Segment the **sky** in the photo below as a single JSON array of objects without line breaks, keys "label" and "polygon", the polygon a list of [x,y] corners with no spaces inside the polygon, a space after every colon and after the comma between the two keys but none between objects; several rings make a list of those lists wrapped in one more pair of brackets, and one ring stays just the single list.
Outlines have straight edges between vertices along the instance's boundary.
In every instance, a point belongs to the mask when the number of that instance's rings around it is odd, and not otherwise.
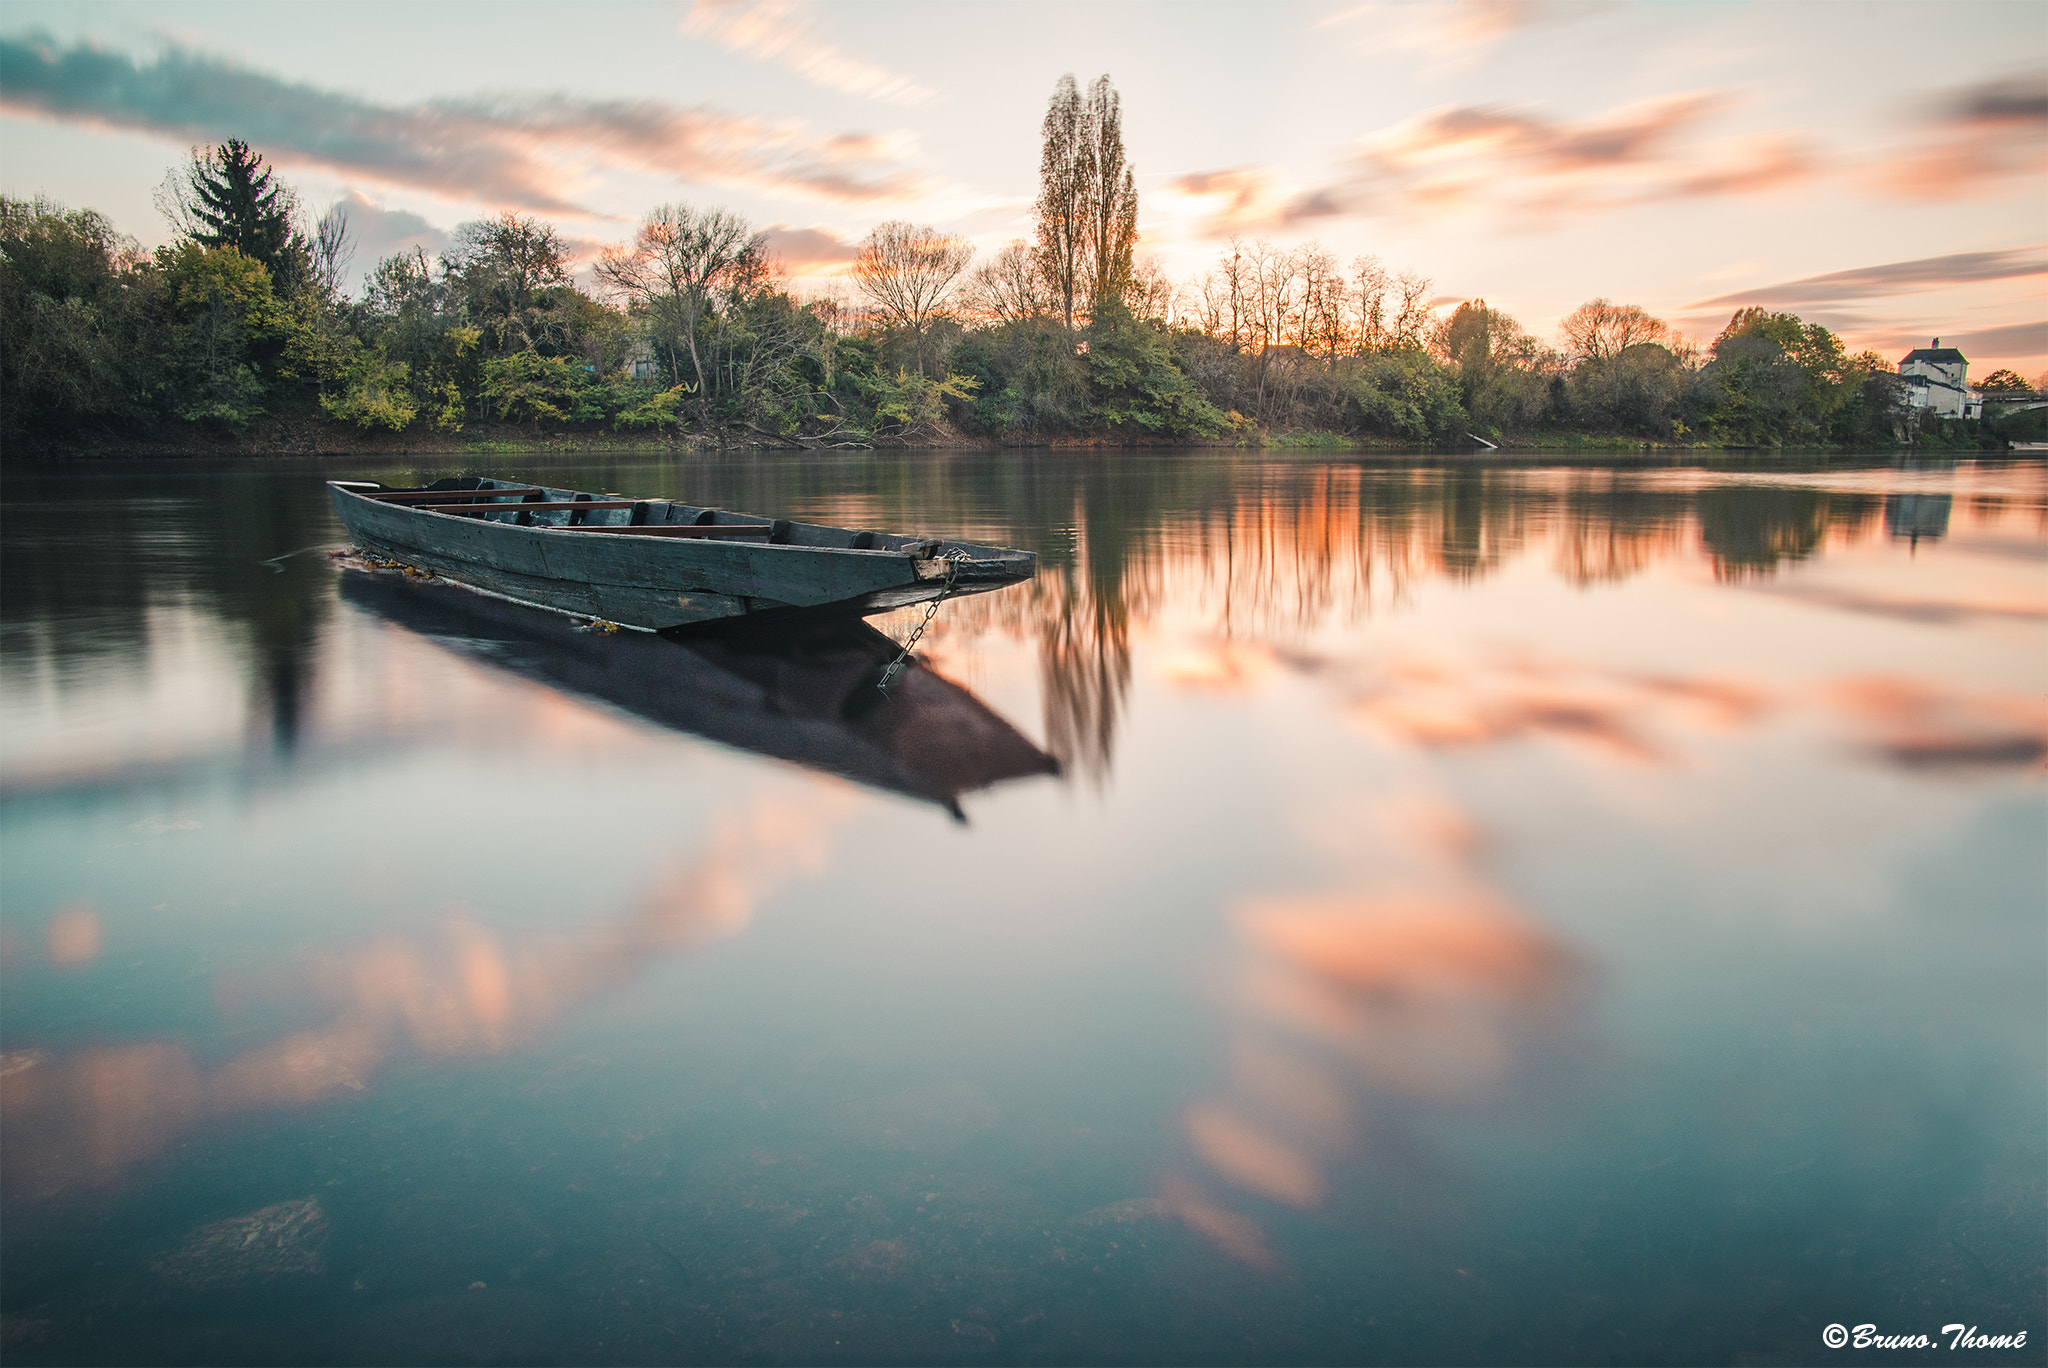
[{"label": "sky", "polygon": [[767,231],[800,293],[829,291],[876,224],[902,218],[966,236],[985,254],[1031,232],[1042,116],[1060,76],[1114,81],[1139,192],[1141,249],[1179,282],[1210,270],[1229,238],[1324,246],[1346,264],[1363,255],[1430,277],[1443,304],[1478,296],[1550,340],[1562,315],[1595,296],[1642,306],[1704,344],[1745,304],[1799,314],[1893,360],[1937,337],[1968,355],[1973,379],[2008,366],[2033,379],[2048,368],[2048,4],[2026,0],[1649,3],[1644,0],[1179,0],[946,0],[684,0],[680,3],[227,3],[11,0],[0,14],[0,191],[98,209],[147,247],[171,236],[151,194],[192,144],[239,136],[265,154],[314,211],[345,203],[358,240],[356,271],[417,244],[432,254],[459,223],[505,210],[547,218],[586,260],[664,202],[728,208]]}]

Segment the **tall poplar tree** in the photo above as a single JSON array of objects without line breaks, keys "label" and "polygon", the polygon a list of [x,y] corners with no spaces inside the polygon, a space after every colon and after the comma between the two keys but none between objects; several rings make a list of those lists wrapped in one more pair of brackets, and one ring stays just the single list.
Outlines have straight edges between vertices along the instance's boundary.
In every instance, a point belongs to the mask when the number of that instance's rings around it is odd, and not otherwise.
[{"label": "tall poplar tree", "polygon": [[1126,162],[1121,130],[1120,100],[1106,73],[1093,83],[1084,102],[1072,74],[1061,77],[1044,119],[1037,238],[1038,266],[1070,329],[1080,311],[1091,313],[1108,301],[1123,302],[1132,282],[1137,210],[1134,174]]},{"label": "tall poplar tree", "polygon": [[1120,98],[1105,73],[1091,85],[1085,116],[1091,151],[1083,166],[1090,180],[1087,189],[1087,233],[1090,271],[1089,306],[1091,314],[1108,301],[1124,302],[1131,286],[1136,227],[1137,205],[1133,170],[1126,165],[1121,129]]},{"label": "tall poplar tree", "polygon": [[1089,236],[1085,201],[1092,175],[1087,162],[1093,158],[1085,112],[1073,75],[1063,75],[1049,104],[1042,127],[1041,183],[1037,205],[1037,246],[1040,268],[1069,328],[1073,326],[1077,300],[1086,285],[1086,262]]}]

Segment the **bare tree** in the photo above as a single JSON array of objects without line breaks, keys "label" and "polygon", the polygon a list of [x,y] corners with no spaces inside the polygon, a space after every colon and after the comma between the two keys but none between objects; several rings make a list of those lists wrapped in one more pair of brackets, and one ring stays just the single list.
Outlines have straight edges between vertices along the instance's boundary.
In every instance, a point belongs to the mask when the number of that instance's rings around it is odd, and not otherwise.
[{"label": "bare tree", "polygon": [[924,376],[924,330],[933,319],[943,315],[951,287],[971,259],[972,249],[964,238],[940,234],[933,227],[892,220],[873,229],[864,240],[851,272],[855,284],[885,317],[912,333],[918,375]]},{"label": "bare tree", "polygon": [[1157,259],[1149,254],[1132,264],[1127,295],[1133,314],[1142,319],[1157,319],[1170,325],[1175,322],[1180,293]]},{"label": "bare tree", "polygon": [[1434,281],[1413,271],[1402,271],[1392,282],[1400,297],[1397,311],[1388,329],[1388,345],[1398,348],[1421,348],[1433,315],[1429,302]]},{"label": "bare tree", "polygon": [[1296,340],[1306,354],[1323,354],[1334,371],[1339,348],[1347,337],[1345,301],[1348,287],[1334,257],[1318,243],[1310,242],[1294,252],[1296,272],[1301,282],[1301,302],[1296,321]]},{"label": "bare tree", "polygon": [[322,215],[315,226],[311,244],[312,270],[316,282],[330,300],[345,295],[343,287],[356,250],[356,240],[351,228],[345,203],[337,202]]},{"label": "bare tree", "polygon": [[1235,354],[1245,345],[1252,290],[1248,286],[1249,265],[1242,240],[1234,234],[1228,240],[1214,273],[1214,302],[1217,315],[1216,325],[1211,332],[1222,337],[1226,320],[1230,349]]},{"label": "bare tree", "polygon": [[1560,322],[1560,330],[1568,350],[1577,357],[1594,360],[1605,360],[1617,355],[1628,346],[1651,342],[1669,345],[1673,338],[1671,328],[1636,305],[1617,305],[1605,298],[1596,298],[1578,307]]},{"label": "bare tree", "polygon": [[972,272],[963,290],[966,307],[981,318],[1008,323],[1022,322],[1042,317],[1051,311],[1053,301],[1048,292],[1045,275],[1030,244],[1016,239]]},{"label": "bare tree", "polygon": [[1365,353],[1380,351],[1389,345],[1387,310],[1387,295],[1392,282],[1386,270],[1377,257],[1363,256],[1354,260],[1351,297],[1353,309],[1354,331],[1359,351]]},{"label": "bare tree", "polygon": [[681,202],[657,207],[647,216],[631,246],[605,248],[595,268],[601,282],[647,313],[657,346],[665,352],[671,375],[681,374],[681,354],[687,353],[696,381],[694,400],[700,418],[707,416],[708,387],[697,333],[718,291],[733,289],[744,278],[761,269],[761,251],[747,220],[726,210],[698,210]]}]

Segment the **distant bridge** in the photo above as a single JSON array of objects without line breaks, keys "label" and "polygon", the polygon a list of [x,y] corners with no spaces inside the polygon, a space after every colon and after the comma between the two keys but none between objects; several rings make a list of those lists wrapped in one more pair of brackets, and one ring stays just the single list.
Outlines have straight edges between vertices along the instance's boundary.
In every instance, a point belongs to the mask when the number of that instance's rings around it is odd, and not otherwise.
[{"label": "distant bridge", "polygon": [[2048,407],[2048,394],[2035,391],[1981,391],[1983,403],[1987,411],[1996,404],[2002,415],[2023,412]]}]

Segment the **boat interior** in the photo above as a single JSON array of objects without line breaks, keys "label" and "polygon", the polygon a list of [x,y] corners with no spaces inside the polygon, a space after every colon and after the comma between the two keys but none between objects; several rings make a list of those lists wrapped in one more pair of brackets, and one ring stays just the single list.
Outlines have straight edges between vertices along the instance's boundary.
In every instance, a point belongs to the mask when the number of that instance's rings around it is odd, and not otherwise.
[{"label": "boat interior", "polygon": [[641,500],[474,477],[445,478],[423,488],[391,489],[369,482],[333,481],[336,486],[371,501],[458,517],[596,533],[729,540],[754,540],[773,544],[844,550],[870,550],[929,557],[944,544],[926,538],[773,519],[658,500]]}]

